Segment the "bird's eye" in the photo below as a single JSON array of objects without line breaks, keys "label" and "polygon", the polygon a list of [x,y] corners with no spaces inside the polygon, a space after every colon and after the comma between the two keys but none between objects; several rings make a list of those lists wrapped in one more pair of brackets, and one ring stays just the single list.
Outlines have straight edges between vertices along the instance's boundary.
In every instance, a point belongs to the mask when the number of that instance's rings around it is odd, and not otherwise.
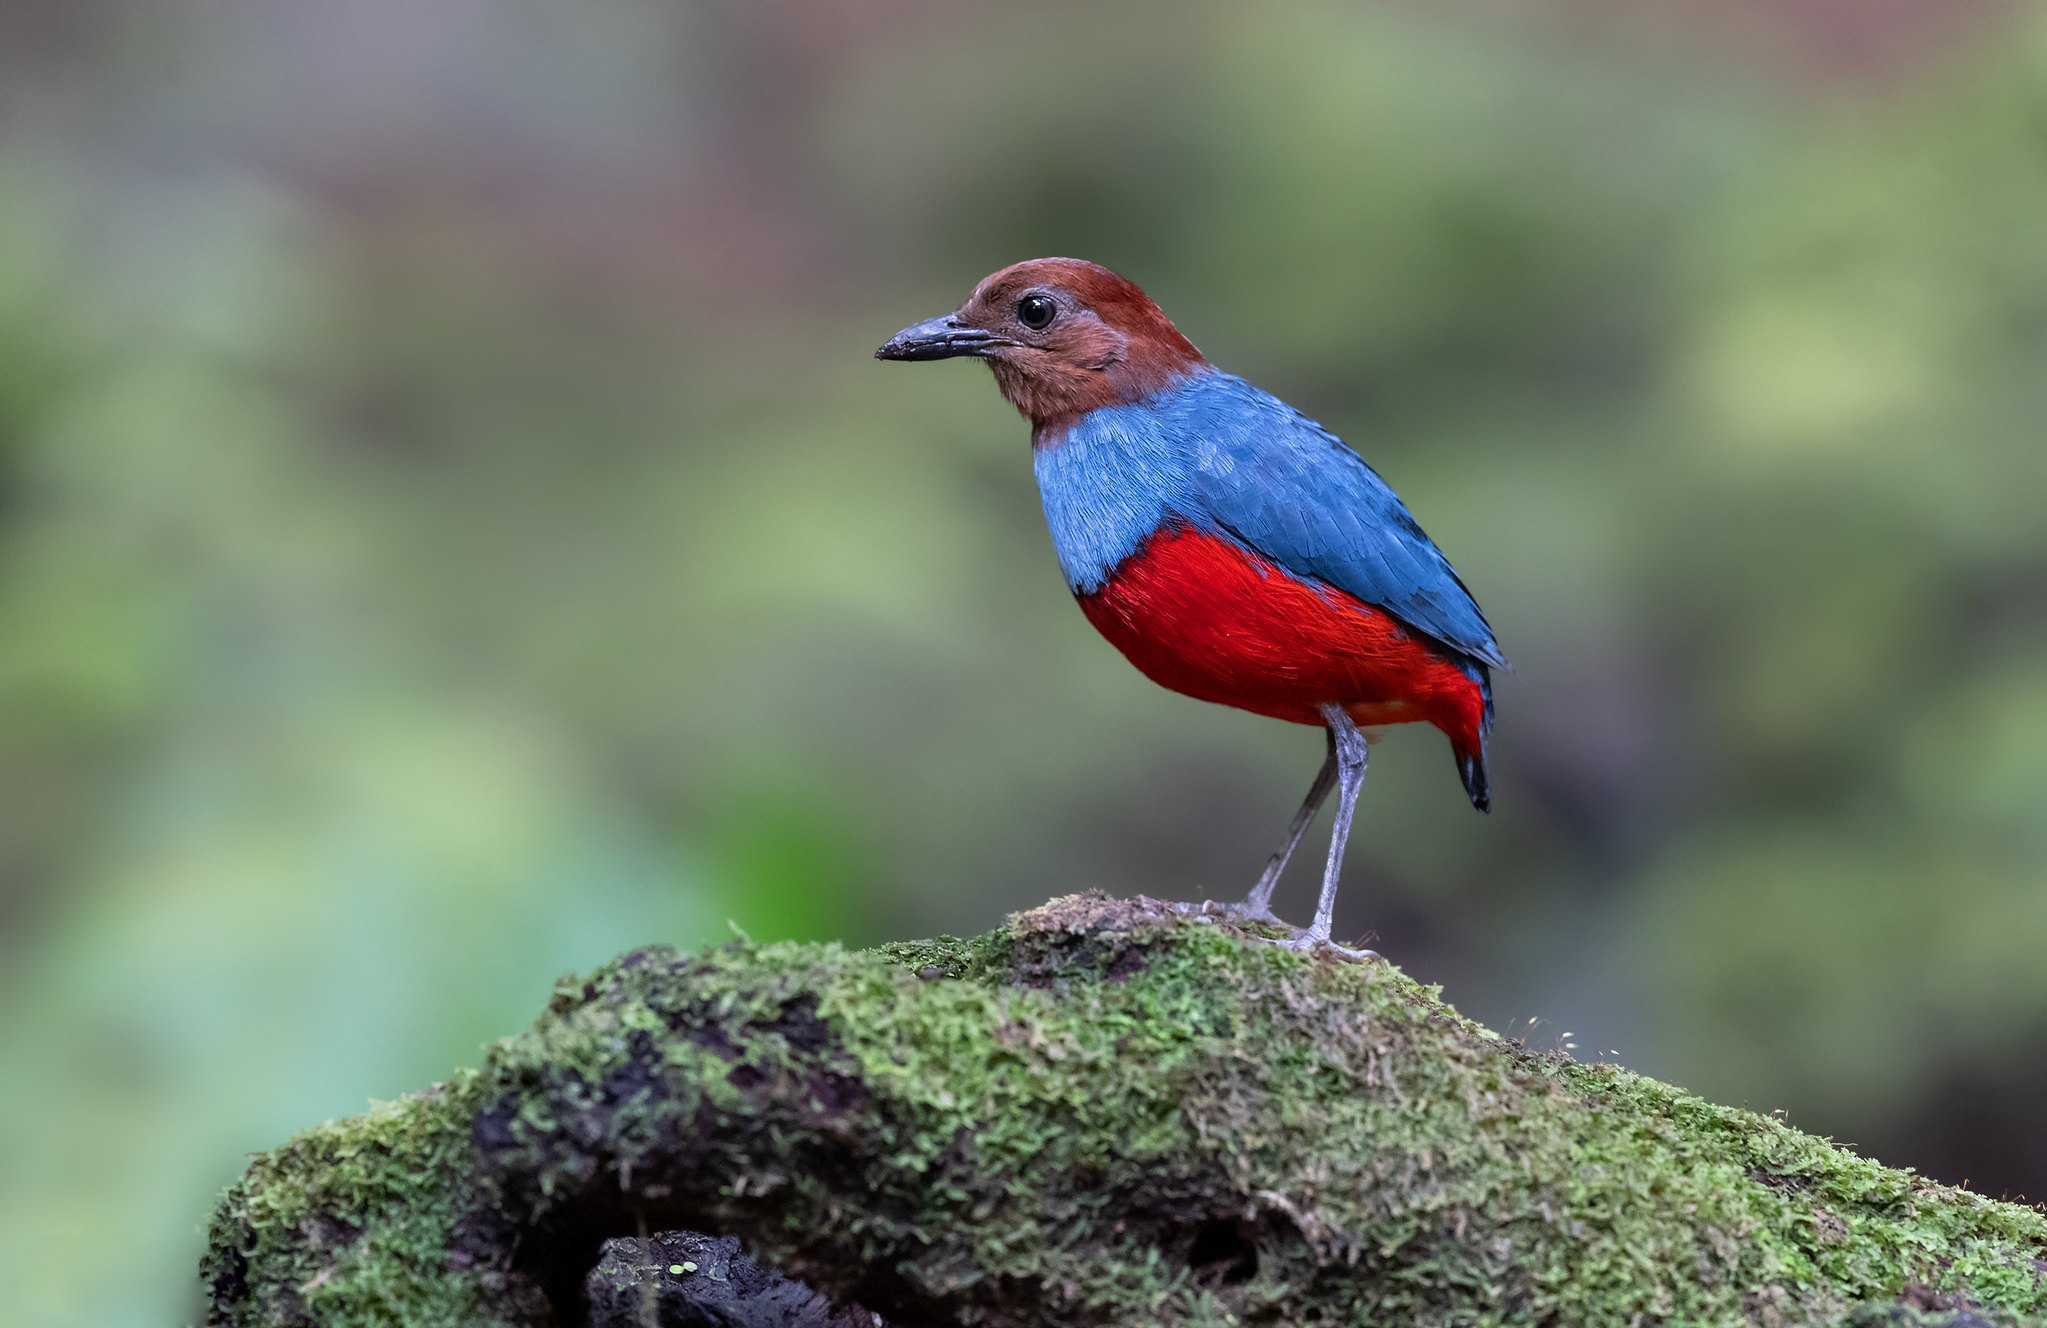
[{"label": "bird's eye", "polygon": [[1016,315],[1023,325],[1032,330],[1042,330],[1051,324],[1056,314],[1057,307],[1053,299],[1043,294],[1031,294],[1020,299],[1016,307]]}]

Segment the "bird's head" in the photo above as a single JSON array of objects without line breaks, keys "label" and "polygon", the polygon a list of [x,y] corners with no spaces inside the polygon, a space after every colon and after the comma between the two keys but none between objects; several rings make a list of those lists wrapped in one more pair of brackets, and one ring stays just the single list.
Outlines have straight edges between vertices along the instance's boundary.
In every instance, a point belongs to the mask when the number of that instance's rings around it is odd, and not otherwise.
[{"label": "bird's head", "polygon": [[1139,402],[1206,363],[1201,355],[1137,285],[1106,268],[1075,258],[1043,258],[1018,263],[987,276],[957,311],[904,328],[875,352],[878,359],[912,361],[970,356],[987,361],[1004,396],[1028,418],[1042,435],[1097,407]]}]

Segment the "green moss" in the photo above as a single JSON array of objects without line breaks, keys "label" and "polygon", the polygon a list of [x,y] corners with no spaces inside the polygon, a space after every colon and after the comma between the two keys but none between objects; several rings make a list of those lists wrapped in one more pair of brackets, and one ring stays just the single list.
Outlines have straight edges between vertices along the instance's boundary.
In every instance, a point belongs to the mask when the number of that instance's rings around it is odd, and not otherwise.
[{"label": "green moss", "polygon": [[202,1272],[218,1315],[249,1323],[312,1323],[344,1325],[532,1323],[545,1310],[530,1286],[516,1285],[489,1259],[472,1259],[465,1251],[479,1201],[470,1177],[471,1146],[468,1116],[476,1109],[478,1080],[473,1073],[353,1119],[319,1126],[259,1159],[221,1202]]},{"label": "green moss", "polygon": [[1961,1309],[2018,1320],[2047,1310],[2047,1218],[1868,1162],[1769,1118],[1715,1106],[1624,1070],[1529,1053],[1465,1019],[1388,964],[1291,953],[1148,903],[1079,896],[1026,913],[987,937],[899,944],[860,954],[829,946],[730,946],[696,957],[644,950],[560,989],[534,1029],[495,1046],[483,1068],[429,1093],[310,1133],[259,1161],[221,1207],[207,1268],[217,1316],[228,1323],[551,1323],[547,1300],[570,1302],[601,1238],[676,1225],[740,1235],[756,1258],[880,1310],[962,1323],[1752,1324],[1935,1323]]}]

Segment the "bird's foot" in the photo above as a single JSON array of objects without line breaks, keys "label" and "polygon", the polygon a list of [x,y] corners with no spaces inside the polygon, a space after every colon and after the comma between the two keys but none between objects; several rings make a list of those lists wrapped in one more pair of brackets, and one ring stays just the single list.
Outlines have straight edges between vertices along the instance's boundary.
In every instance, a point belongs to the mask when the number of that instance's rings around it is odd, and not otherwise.
[{"label": "bird's foot", "polygon": [[1287,925],[1272,912],[1269,905],[1247,899],[1231,902],[1204,900],[1197,903],[1177,905],[1180,911],[1208,917],[1224,916],[1243,921],[1266,923],[1279,926]]},{"label": "bird's foot", "polygon": [[1290,938],[1270,938],[1272,943],[1284,948],[1300,952],[1327,950],[1351,959],[1379,958],[1377,952],[1368,949],[1348,947],[1334,941],[1325,933],[1318,933],[1311,928],[1296,930]]}]

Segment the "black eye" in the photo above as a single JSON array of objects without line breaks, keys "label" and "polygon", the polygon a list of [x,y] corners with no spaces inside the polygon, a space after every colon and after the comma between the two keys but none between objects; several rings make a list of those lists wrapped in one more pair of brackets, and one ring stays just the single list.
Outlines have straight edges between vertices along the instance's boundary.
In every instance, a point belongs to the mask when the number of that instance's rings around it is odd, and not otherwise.
[{"label": "black eye", "polygon": [[1030,294],[1019,300],[1016,307],[1016,316],[1023,325],[1032,330],[1044,330],[1053,320],[1058,309],[1053,299],[1043,294]]}]

